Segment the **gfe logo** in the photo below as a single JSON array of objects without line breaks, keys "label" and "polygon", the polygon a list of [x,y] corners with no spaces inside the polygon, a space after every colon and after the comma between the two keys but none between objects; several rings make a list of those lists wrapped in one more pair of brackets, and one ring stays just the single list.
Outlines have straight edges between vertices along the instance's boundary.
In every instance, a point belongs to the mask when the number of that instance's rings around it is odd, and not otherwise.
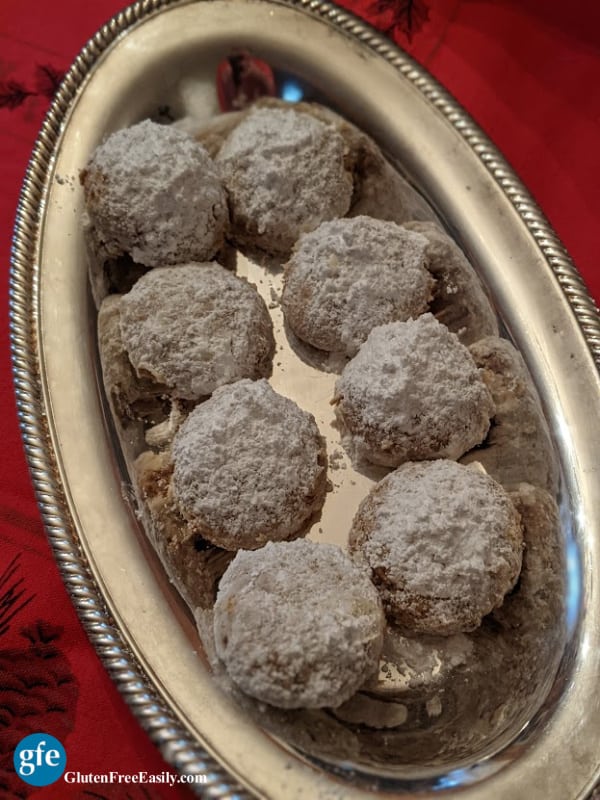
[{"label": "gfe logo", "polygon": [[20,741],[15,750],[13,761],[16,772],[22,780],[31,785],[37,787],[46,786],[55,782],[62,776],[66,766],[66,752],[59,740],[49,734],[41,733],[35,733],[27,736]]}]

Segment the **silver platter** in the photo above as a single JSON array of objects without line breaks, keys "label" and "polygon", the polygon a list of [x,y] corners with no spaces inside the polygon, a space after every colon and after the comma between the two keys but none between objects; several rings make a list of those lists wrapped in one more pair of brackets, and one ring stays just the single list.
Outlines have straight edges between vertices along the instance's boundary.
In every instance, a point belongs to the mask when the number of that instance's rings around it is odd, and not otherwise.
[{"label": "silver platter", "polygon": [[[349,14],[326,2],[219,0],[208,2],[143,0],[118,15],[87,44],[68,73],[43,126],[24,183],[16,223],[11,282],[12,341],[16,390],[23,436],[40,506],[63,578],[92,642],[117,686],[167,760],[183,773],[205,777],[198,790],[204,797],[334,800],[442,792],[471,799],[575,800],[589,795],[599,775],[600,705],[600,517],[598,513],[600,433],[600,316],[562,245],[509,166],[453,99],[404,53]],[[81,226],[82,196],[76,177],[93,149],[107,133],[147,116],[177,97],[183,80],[212,76],[220,59],[241,47],[294,75],[377,140],[419,188],[475,264],[506,329],[526,360],[553,432],[562,471],[561,508],[568,572],[566,601],[571,617],[558,671],[544,701],[500,748],[477,751],[459,769],[439,768],[391,775],[309,759],[265,732],[212,681],[192,619],[142,535],[123,485],[123,465],[101,394],[95,338],[95,314],[88,287]]]}]

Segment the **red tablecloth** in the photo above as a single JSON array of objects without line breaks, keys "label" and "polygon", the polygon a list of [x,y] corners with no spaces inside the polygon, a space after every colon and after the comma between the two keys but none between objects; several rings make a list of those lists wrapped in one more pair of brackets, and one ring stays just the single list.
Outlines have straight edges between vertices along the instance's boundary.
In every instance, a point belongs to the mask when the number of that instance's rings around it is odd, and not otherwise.
[{"label": "red tablecloth", "polygon": [[[56,0],[52,4],[31,0],[0,0],[0,212],[3,315],[0,331],[0,441],[2,445],[0,500],[0,792],[1,798],[122,798],[126,800],[191,797],[189,790],[114,785],[66,787],[63,782],[38,790],[20,781],[11,766],[14,746],[26,733],[42,731],[55,735],[66,746],[69,769],[85,773],[110,771],[159,773],[167,768],[111,683],[82,630],[52,559],[30,485],[17,425],[9,359],[7,308],[10,235],[20,186],[34,139],[56,84],[86,39],[124,4],[116,0]],[[540,204],[568,248],[597,300],[600,296],[600,269],[597,263],[597,218],[600,213],[600,4],[592,0],[571,3],[533,0],[343,0],[343,5],[370,20],[408,50],[453,93],[505,154]]]}]

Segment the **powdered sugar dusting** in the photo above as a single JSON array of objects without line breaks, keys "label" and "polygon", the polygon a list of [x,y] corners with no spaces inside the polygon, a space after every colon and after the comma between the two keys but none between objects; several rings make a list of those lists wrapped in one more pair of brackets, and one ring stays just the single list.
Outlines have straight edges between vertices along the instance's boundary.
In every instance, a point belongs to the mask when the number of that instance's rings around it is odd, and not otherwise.
[{"label": "powdered sugar dusting", "polygon": [[323,223],[316,230],[301,237],[285,269],[285,286],[282,301],[287,320],[297,336],[315,347],[329,351],[341,351],[351,357],[355,354],[373,327],[397,320],[407,320],[426,311],[435,282],[424,266],[427,238],[392,223],[359,216],[349,219],[339,219]]},{"label": "powdered sugar dusting", "polygon": [[282,708],[337,706],[349,698],[376,669],[382,643],[383,615],[377,594],[367,575],[334,545],[317,544],[308,540],[297,540],[290,543],[269,543],[261,551],[239,551],[222,579],[215,607],[214,625],[217,653],[223,661],[232,680],[249,695]]},{"label": "powdered sugar dusting", "polygon": [[209,395],[219,386],[245,377],[256,378],[269,374],[274,348],[272,325],[266,306],[253,286],[215,263],[203,264],[190,264],[164,269],[155,269],[145,274],[121,300],[121,334],[130,359],[138,374],[149,373],[156,380],[172,388],[174,396],[186,399],[196,399]]},{"label": "powdered sugar dusting", "polygon": [[467,662],[472,653],[473,645],[469,637],[462,633],[448,636],[428,636],[408,637],[395,626],[387,625],[378,675],[371,679],[365,688],[372,694],[383,696],[394,696],[401,692],[434,689],[447,680],[455,668]]},{"label": "powdered sugar dusting", "polygon": [[499,605],[516,580],[521,567],[522,539],[519,517],[511,500],[502,487],[486,474],[466,468],[452,461],[437,461],[405,464],[380,482],[361,505],[351,531],[351,547],[365,558],[380,586],[390,615],[411,630],[427,633],[454,633],[475,628],[484,616]]},{"label": "powdered sugar dusting", "polygon": [[212,397],[192,412],[175,437],[173,448],[174,471],[173,486],[182,514],[200,527],[202,534],[212,542],[227,549],[257,548],[270,539],[279,540],[301,532],[304,524],[321,506],[325,495],[326,463],[325,448],[313,416],[302,410],[293,401],[274,392],[266,380],[255,381],[243,380],[216,390]]},{"label": "powdered sugar dusting", "polygon": [[233,234],[242,244],[253,245],[272,253],[288,253],[302,232],[314,229],[324,220],[344,215],[349,210],[353,188],[352,178],[344,162],[346,149],[342,137],[332,125],[328,125],[306,114],[301,114],[291,109],[255,109],[233,130],[217,156],[231,199],[233,222]]},{"label": "powdered sugar dusting", "polygon": [[227,201],[219,170],[203,147],[186,134],[170,126],[159,125],[148,120],[114,133],[95,151],[82,177],[87,207],[97,237],[111,258],[129,254],[136,262],[152,267],[169,265],[194,260],[202,261],[211,258],[222,245],[228,218]]},{"label": "powdered sugar dusting", "polygon": [[496,316],[476,273],[464,254],[453,240],[436,223],[417,221],[404,221],[403,226],[410,230],[420,233],[428,239],[427,252],[428,268],[437,281],[431,308],[432,313],[453,332],[457,334],[463,344],[468,345],[488,335],[498,335],[498,325]]},{"label": "powdered sugar dusting", "polygon": [[394,467],[407,460],[418,460],[434,457],[457,458],[484,439],[494,410],[492,399],[469,352],[451,332],[428,313],[415,320],[392,323],[374,328],[356,356],[346,366],[335,387],[338,419],[351,437],[351,445],[370,461]]},{"label": "powdered sugar dusting", "polygon": [[[539,631],[539,614],[528,614],[529,608],[522,595],[527,574],[524,566],[524,577],[502,606],[484,621],[483,625],[471,635],[458,634],[449,636],[414,635],[389,624],[378,676],[373,672],[373,680],[362,684],[361,689],[348,703],[368,701],[365,715],[357,714],[354,706],[338,714],[338,718],[352,721],[352,727],[341,726],[330,713],[318,714],[302,711],[294,715],[267,708],[262,700],[254,704],[247,696],[241,701],[244,712],[249,706],[257,708],[258,725],[286,739],[297,750],[327,760],[330,753],[318,729],[320,725],[331,725],[328,734],[335,743],[332,749],[338,762],[343,759],[347,763],[362,763],[363,757],[378,759],[379,763],[396,763],[399,750],[397,743],[401,740],[403,757],[408,763],[413,756],[410,747],[413,740],[419,747],[416,754],[417,759],[430,749],[437,758],[441,747],[446,749],[454,733],[453,726],[467,730],[469,736],[474,736],[473,731],[480,725],[481,711],[477,697],[473,702],[473,714],[465,713],[460,696],[458,706],[453,692],[457,682],[464,695],[478,695],[479,691],[473,692],[473,685],[487,697],[487,688],[494,689],[496,673],[491,670],[485,684],[473,677],[480,654],[472,652],[481,640],[489,640],[491,650],[499,650],[497,660],[503,672],[514,663],[519,662],[519,676],[526,676],[524,682],[531,683],[528,659],[522,660],[522,655],[539,649],[531,647],[516,647],[505,631],[513,628],[521,638],[523,628]],[[273,385],[297,400],[301,406],[314,412],[323,433],[329,437],[331,457],[330,469],[335,491],[329,492],[329,508],[325,508],[318,532],[313,528],[311,535],[325,541],[334,540],[345,543],[350,522],[359,501],[370,487],[370,477],[383,475],[387,470],[371,467],[360,475],[353,471],[345,453],[340,452],[338,430],[332,427],[333,409],[326,406],[333,393],[334,377],[318,372],[324,366],[315,360],[299,364],[294,352],[288,348],[283,330],[282,314],[279,305],[281,286],[279,272],[260,270],[257,264],[247,265],[241,257],[238,261],[238,271],[246,270],[256,284],[266,284],[260,290],[272,313],[272,319],[278,334],[278,352],[272,380]],[[258,607],[249,599],[247,617],[254,625],[255,637],[261,640],[261,650],[267,661],[261,675],[251,674],[255,668],[248,658],[245,675],[251,683],[256,681],[259,686],[266,686],[266,691],[283,694],[285,699],[280,704],[286,706],[296,703],[296,684],[312,698],[321,693],[313,682],[307,690],[313,667],[302,660],[307,642],[309,654],[317,650],[311,638],[312,630],[307,630],[305,640],[295,634],[300,625],[292,617],[284,635],[286,641],[283,658],[279,656],[281,650],[273,647],[269,613],[262,614],[262,604]],[[469,322],[473,316],[470,307],[463,311],[463,304],[459,302],[465,295],[468,283],[462,274],[444,264],[443,258],[436,269],[432,269],[433,252],[430,246],[427,255],[430,271],[437,277],[436,294],[431,309],[441,321],[453,324],[455,331],[477,338],[474,325]],[[221,420],[216,408],[209,413],[208,432],[214,435],[207,445],[219,459],[225,451],[231,465],[240,461],[246,463],[246,454],[236,445],[244,433],[242,421],[236,417],[237,406],[233,408],[225,404],[221,409]],[[171,514],[177,517],[171,472],[172,466],[172,441],[182,420],[173,414],[169,420],[147,431],[147,442],[154,448],[160,448],[168,467],[161,476],[168,504],[167,516]],[[295,585],[279,564],[268,558],[266,563],[257,568],[255,573],[257,582],[265,579],[270,587],[273,570],[276,576],[281,576],[279,594],[271,603],[283,605],[296,595]],[[261,521],[258,533],[249,546],[254,546],[266,530],[259,503],[249,481],[244,478],[230,485],[230,507],[237,501],[238,496],[249,499],[248,514],[256,519],[257,507]],[[327,602],[325,608],[314,612],[314,628],[318,625],[323,612],[329,615],[329,606],[339,602],[338,596],[330,601],[330,590],[322,588],[330,582],[329,569],[320,581],[309,582],[315,569],[309,568],[310,577],[306,579],[301,575],[302,582],[307,584],[311,597],[319,598],[319,605],[325,593]],[[258,439],[262,444],[264,438],[260,433],[259,419],[270,425],[271,406],[269,398],[265,392],[265,404],[261,403],[249,413],[247,429],[251,434],[249,439]],[[196,535],[207,527],[206,520],[191,522],[181,528],[182,536],[192,536],[186,541],[190,548],[201,549],[208,545]],[[381,431],[375,431],[380,443],[373,446],[372,429],[364,425],[355,438],[372,450],[382,445],[385,452],[389,451],[390,438],[380,439]],[[188,574],[180,575],[179,586],[202,584],[202,570],[197,574],[191,569]],[[392,590],[385,587],[385,569],[381,568],[376,577],[389,608],[392,604]],[[206,439],[202,439],[194,453],[188,452],[191,468],[204,457]],[[419,593],[414,593],[408,604],[411,610],[422,615],[425,604]],[[503,698],[515,696],[509,679],[491,692]],[[224,614],[231,615],[237,613],[237,597],[229,592]],[[215,484],[208,486],[208,492],[212,498],[221,488],[217,478],[222,462],[216,461]],[[543,588],[537,593],[543,599],[548,597],[548,576],[540,574],[539,584]],[[174,408],[181,408],[184,419],[189,413],[191,402],[174,399]],[[204,651],[210,653],[212,642],[213,620],[210,615],[210,635],[206,634],[207,628],[201,628],[201,636],[210,641]],[[275,448],[281,448],[284,459],[288,459],[288,441],[282,442],[277,436],[273,438]],[[330,647],[337,629],[346,625],[344,621],[341,626],[332,624],[325,633]],[[389,732],[372,736],[361,723],[380,729],[391,728]],[[332,362],[339,358],[340,372],[345,363],[345,353],[329,353]],[[388,200],[377,188],[377,178],[373,185],[374,195],[383,203],[389,205]],[[356,659],[343,670],[347,676],[354,675],[357,665]],[[305,560],[296,554],[290,560],[290,567],[297,571],[298,563]],[[351,575],[339,587],[338,595],[347,591],[347,584],[355,581]],[[229,439],[229,426],[225,424],[228,417],[235,417],[232,435]],[[248,458],[247,464],[251,466],[250,475],[263,469],[262,461],[256,468]],[[339,671],[339,658],[329,672],[332,678],[328,685],[331,690],[334,670]],[[273,675],[278,679],[283,676],[283,690],[279,684],[273,689]],[[346,325],[344,343],[352,336],[351,326]],[[427,717],[438,720],[439,726],[431,725],[427,731]],[[332,705],[339,701],[339,693],[333,700],[330,693],[326,703]],[[241,535],[247,534],[250,526],[239,524]],[[268,230],[258,243],[265,246],[269,236]],[[270,724],[273,719],[283,723],[280,730]],[[235,642],[230,650],[233,660],[237,659]],[[300,742],[296,734],[301,727],[305,743]],[[543,647],[536,657],[541,660],[547,655]],[[164,390],[164,399],[172,399],[172,391]],[[214,400],[227,390],[216,389]],[[275,247],[283,247],[274,233]],[[557,574],[562,571],[550,565],[549,570]],[[152,387],[152,382],[143,368],[142,373]],[[453,674],[457,664],[461,668],[460,675]],[[256,238],[256,231],[250,230],[249,239]],[[224,648],[230,648],[228,638],[222,642]],[[230,384],[230,390],[241,388],[239,384]],[[540,633],[535,643],[546,641]],[[404,725],[404,731],[393,731],[399,725]],[[542,622],[552,624],[552,620],[545,616]],[[121,301],[118,296],[113,298],[120,308]],[[451,610],[458,608],[462,612],[464,607],[455,604]],[[210,406],[206,404],[201,407],[208,413]],[[318,366],[317,370],[308,368],[311,363]],[[492,706],[484,704],[484,714]],[[120,354],[127,360],[127,356],[121,347]],[[222,675],[223,667],[221,663],[217,672]],[[316,672],[323,677],[324,671],[319,668]],[[257,649],[248,649],[251,657]],[[238,546],[242,542],[238,539],[232,546]],[[322,680],[318,686],[326,685],[328,681]],[[275,491],[279,488],[274,475]],[[245,683],[240,679],[240,686],[245,689]],[[297,614],[304,614],[306,609],[302,608]],[[156,380],[161,381],[162,377],[156,373]],[[397,635],[391,645],[392,633]],[[445,301],[440,311],[442,295]],[[231,683],[227,680],[227,687],[231,690]],[[163,301],[157,294],[157,303]],[[367,293],[372,287],[364,286]],[[349,416],[348,425],[354,421]],[[239,699],[239,694],[234,691],[234,696]],[[399,695],[406,695],[406,702]],[[374,276],[374,284],[380,276]],[[229,559],[233,559],[233,553],[229,553]],[[348,315],[341,322],[347,322]],[[211,334],[208,340],[210,350]],[[220,139],[225,135],[221,130]],[[227,518],[231,509],[227,508]],[[468,264],[465,269],[472,270]],[[290,480],[296,476],[288,475]]]}]

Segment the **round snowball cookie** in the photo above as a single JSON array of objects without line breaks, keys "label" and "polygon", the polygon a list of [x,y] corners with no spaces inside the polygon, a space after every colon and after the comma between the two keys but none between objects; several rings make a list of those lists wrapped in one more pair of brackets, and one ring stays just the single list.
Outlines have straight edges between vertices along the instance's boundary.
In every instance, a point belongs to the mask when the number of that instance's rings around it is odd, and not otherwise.
[{"label": "round snowball cookie", "polygon": [[271,320],[264,302],[252,285],[215,263],[193,264],[154,269],[142,276],[129,292],[121,297],[120,322],[122,339],[131,363],[139,376],[148,376],[166,387],[175,398],[195,400],[208,396],[219,386],[244,378],[260,378],[270,374],[275,346]]},{"label": "round snowball cookie", "polygon": [[127,253],[135,262],[149,267],[164,266],[192,261],[209,261],[222,246],[229,220],[226,194],[219,170],[203,147],[186,134],[170,126],[160,125],[148,120],[116,132],[97,148],[81,176],[86,205],[95,238],[108,258],[117,258]]},{"label": "round snowball cookie", "polygon": [[353,190],[352,174],[346,163],[347,148],[342,137],[335,127],[308,115],[289,109],[262,108],[251,111],[226,139],[217,157],[222,169],[230,200],[232,219],[232,238],[238,246],[254,251],[258,250],[271,257],[287,256],[301,233],[315,229],[322,221],[345,215],[349,209]]},{"label": "round snowball cookie", "polygon": [[443,457],[456,459],[485,439],[494,410],[492,398],[470,353],[448,329],[428,313],[415,320],[392,323],[374,328],[356,356],[347,364],[335,386],[334,402],[344,444],[355,458],[386,466],[397,466],[406,461]]},{"label": "round snowball cookie", "polygon": [[405,230],[394,223],[359,216],[349,219],[338,219],[322,223],[316,230],[301,236],[285,269],[282,305],[286,319],[293,333],[306,343],[323,350],[354,356],[374,326],[415,317],[427,310],[435,282],[425,267],[425,253],[428,242],[424,236]]},{"label": "round snowball cookie", "polygon": [[326,489],[326,449],[313,416],[299,408],[293,401],[276,393],[266,380],[242,380],[216,390],[211,398],[194,409],[176,434],[173,445],[173,491],[181,513],[203,537],[222,548],[231,550],[259,548],[270,540],[282,540],[304,534],[313,516],[323,505]]},{"label": "round snowball cookie", "polygon": [[383,638],[384,619],[379,597],[365,570],[354,564],[348,556],[335,546],[300,539],[290,543],[269,543],[259,551],[239,551],[221,581],[214,610],[214,630],[217,654],[224,664],[230,678],[245,693],[261,701],[283,708],[302,708],[335,707],[348,700],[377,669]]},{"label": "round snowball cookie", "polygon": [[487,474],[448,460],[405,464],[378,483],[362,503],[353,522],[350,538],[350,548],[360,562],[366,561],[381,595],[387,615],[406,630],[416,633],[449,635],[478,628],[483,617],[502,604],[505,594],[515,586],[521,568],[523,541],[520,517],[506,491]]}]

